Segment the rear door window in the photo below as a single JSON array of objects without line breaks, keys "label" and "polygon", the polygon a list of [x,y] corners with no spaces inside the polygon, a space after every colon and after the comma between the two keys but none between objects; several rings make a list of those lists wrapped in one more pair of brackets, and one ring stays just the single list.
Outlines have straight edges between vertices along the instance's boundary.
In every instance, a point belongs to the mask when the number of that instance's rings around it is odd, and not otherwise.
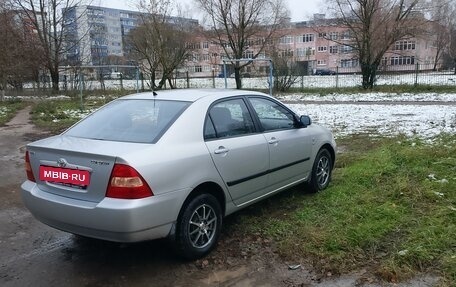
[{"label": "rear door window", "polygon": [[205,125],[205,139],[218,138],[237,136],[253,133],[255,129],[253,121],[245,103],[242,99],[233,99],[220,102],[211,107]]}]

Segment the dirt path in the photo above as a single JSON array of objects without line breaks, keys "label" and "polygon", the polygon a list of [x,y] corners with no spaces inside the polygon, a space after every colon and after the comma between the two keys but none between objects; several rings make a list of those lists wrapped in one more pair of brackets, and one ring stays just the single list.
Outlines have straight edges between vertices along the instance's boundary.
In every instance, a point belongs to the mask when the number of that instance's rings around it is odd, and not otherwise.
[{"label": "dirt path", "polygon": [[120,244],[80,238],[48,227],[36,221],[22,205],[19,192],[21,184],[25,177],[23,169],[23,154],[25,144],[48,135],[38,130],[29,122],[29,113],[32,108],[28,107],[19,112],[6,126],[0,128],[0,193],[2,197],[0,203],[0,286],[334,286],[432,286],[436,281],[435,277],[416,278],[403,284],[380,284],[365,270],[346,275],[321,278],[306,268],[300,267],[295,270],[290,270],[287,264],[306,264],[302,262],[285,262],[278,257],[271,246],[256,235],[241,238],[234,232],[229,232],[242,214],[233,215],[226,220],[225,228],[218,248],[205,259],[194,262],[182,262],[174,257],[166,242],[157,241],[134,244]]}]

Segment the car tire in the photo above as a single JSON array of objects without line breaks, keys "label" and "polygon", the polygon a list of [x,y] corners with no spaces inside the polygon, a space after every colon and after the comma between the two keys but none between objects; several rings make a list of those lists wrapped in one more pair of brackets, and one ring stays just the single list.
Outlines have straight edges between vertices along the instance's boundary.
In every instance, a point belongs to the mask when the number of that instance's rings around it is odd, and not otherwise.
[{"label": "car tire", "polygon": [[206,255],[215,247],[219,237],[222,225],[222,210],[219,201],[212,195],[204,193],[192,198],[183,208],[176,225],[176,234],[175,241],[177,254],[185,259],[192,260],[200,258]]},{"label": "car tire", "polygon": [[315,193],[324,190],[329,184],[331,179],[331,175],[333,166],[333,160],[330,153],[327,149],[321,149],[318,153],[315,159],[312,170],[310,178],[308,183],[309,191]]}]

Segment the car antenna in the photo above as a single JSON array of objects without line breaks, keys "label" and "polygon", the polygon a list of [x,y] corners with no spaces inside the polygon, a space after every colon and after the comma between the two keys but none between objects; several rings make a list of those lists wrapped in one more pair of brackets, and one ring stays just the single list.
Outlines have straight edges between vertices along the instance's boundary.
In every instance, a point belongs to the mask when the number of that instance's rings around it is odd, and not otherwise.
[{"label": "car antenna", "polygon": [[155,100],[157,95],[159,95],[154,91],[152,91],[153,95],[154,109],[155,111],[156,101]]}]

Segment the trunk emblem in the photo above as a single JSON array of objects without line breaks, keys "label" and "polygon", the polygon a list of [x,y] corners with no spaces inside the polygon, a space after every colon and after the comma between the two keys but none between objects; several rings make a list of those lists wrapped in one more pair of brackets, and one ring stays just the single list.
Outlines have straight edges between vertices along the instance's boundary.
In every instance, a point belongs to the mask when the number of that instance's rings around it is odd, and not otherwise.
[{"label": "trunk emblem", "polygon": [[64,158],[60,158],[57,162],[57,165],[60,167],[66,167],[68,163],[67,162]]}]

